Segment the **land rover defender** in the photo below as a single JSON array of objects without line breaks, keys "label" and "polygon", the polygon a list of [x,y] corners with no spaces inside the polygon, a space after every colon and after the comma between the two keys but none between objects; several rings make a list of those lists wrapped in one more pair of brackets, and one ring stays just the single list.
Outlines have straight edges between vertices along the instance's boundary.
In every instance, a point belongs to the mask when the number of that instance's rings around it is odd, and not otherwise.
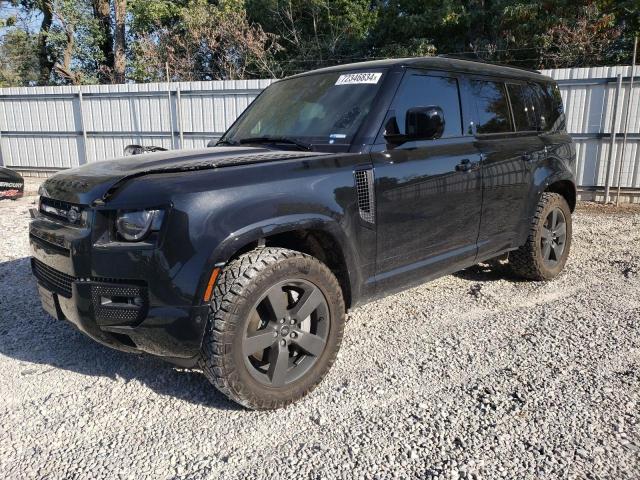
[{"label": "land rover defender", "polygon": [[561,97],[555,81],[536,72],[466,60],[436,57],[375,61],[321,69],[277,81],[264,90],[211,148],[148,153],[92,163],[58,173],[42,184],[38,209],[30,225],[32,267],[45,311],[67,321],[98,342],[127,352],[145,352],[187,367],[198,367],[221,392],[248,408],[268,409],[287,405],[313,390],[334,363],[343,335],[346,311],[366,302],[506,254],[515,274],[534,280],[548,280],[561,273],[571,248],[571,215],[576,203],[574,146],[566,131]]}]

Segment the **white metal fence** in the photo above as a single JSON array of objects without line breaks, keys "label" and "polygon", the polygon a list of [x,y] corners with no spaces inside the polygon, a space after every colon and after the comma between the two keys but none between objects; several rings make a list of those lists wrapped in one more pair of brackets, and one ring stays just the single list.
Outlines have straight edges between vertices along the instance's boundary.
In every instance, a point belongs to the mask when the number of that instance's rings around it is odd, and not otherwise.
[{"label": "white metal fence", "polygon": [[617,186],[618,163],[621,156],[627,110],[630,109],[627,140],[621,172],[621,187],[626,188],[640,189],[640,95],[637,75],[634,84],[634,95],[629,88],[631,71],[631,66],[618,66],[549,70],[541,71],[557,80],[562,94],[567,120],[567,128],[576,143],[577,159],[576,177],[580,186],[585,187],[605,186],[608,177],[611,186]]},{"label": "white metal fence", "polygon": [[190,148],[203,147],[211,139],[218,138],[257,95],[272,80],[239,80],[235,81],[192,82],[85,86],[79,87],[41,87],[0,89],[0,165],[9,166],[23,172],[43,172],[76,166],[95,161],[121,156],[125,146],[129,144],[156,145],[168,148]]},{"label": "white metal fence", "polygon": [[[120,156],[126,144],[159,145],[168,148],[191,148],[204,146],[211,139],[218,138],[261,90],[270,84],[272,80],[244,80],[239,81],[191,82],[85,86],[79,87],[44,87],[0,89],[0,165],[10,166],[21,172],[44,172],[81,165],[85,163]],[[581,187],[605,186],[608,168],[611,186],[617,186],[616,175],[623,137],[624,120],[629,107],[628,142],[623,160],[621,180],[622,187],[640,189],[640,95],[636,94],[630,102],[629,77],[632,67],[600,67],[590,68],[549,70],[542,72],[558,80],[565,106],[568,128],[576,143],[578,158],[576,176]]]}]

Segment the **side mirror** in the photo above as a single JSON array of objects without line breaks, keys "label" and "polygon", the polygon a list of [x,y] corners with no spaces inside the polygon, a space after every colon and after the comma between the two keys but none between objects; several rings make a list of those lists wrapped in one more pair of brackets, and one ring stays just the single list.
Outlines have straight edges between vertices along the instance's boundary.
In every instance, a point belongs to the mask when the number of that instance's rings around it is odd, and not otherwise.
[{"label": "side mirror", "polygon": [[409,109],[406,113],[406,135],[409,140],[428,140],[440,138],[444,134],[445,122],[443,110],[439,107],[435,106],[428,106],[426,107],[416,107]]}]

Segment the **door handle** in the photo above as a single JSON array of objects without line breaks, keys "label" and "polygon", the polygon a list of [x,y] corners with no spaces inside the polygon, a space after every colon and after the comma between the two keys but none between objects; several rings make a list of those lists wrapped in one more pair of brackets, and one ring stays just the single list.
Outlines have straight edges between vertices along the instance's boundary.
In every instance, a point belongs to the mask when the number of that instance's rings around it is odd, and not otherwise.
[{"label": "door handle", "polygon": [[480,165],[480,162],[472,162],[468,159],[464,159],[460,161],[460,163],[456,165],[455,170],[459,172],[466,172],[473,171],[478,169]]}]

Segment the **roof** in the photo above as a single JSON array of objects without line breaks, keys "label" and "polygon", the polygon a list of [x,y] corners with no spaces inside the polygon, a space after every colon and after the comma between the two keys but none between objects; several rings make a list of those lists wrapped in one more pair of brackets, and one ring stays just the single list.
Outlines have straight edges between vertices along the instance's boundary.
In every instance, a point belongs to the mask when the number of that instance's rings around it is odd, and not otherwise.
[{"label": "roof", "polygon": [[542,81],[554,81],[549,77],[541,74],[536,71],[479,61],[447,57],[413,57],[411,58],[387,59],[346,64],[323,68],[295,75],[295,77],[318,73],[351,70],[357,70],[398,67],[411,67],[473,74],[492,75],[504,77]]}]

